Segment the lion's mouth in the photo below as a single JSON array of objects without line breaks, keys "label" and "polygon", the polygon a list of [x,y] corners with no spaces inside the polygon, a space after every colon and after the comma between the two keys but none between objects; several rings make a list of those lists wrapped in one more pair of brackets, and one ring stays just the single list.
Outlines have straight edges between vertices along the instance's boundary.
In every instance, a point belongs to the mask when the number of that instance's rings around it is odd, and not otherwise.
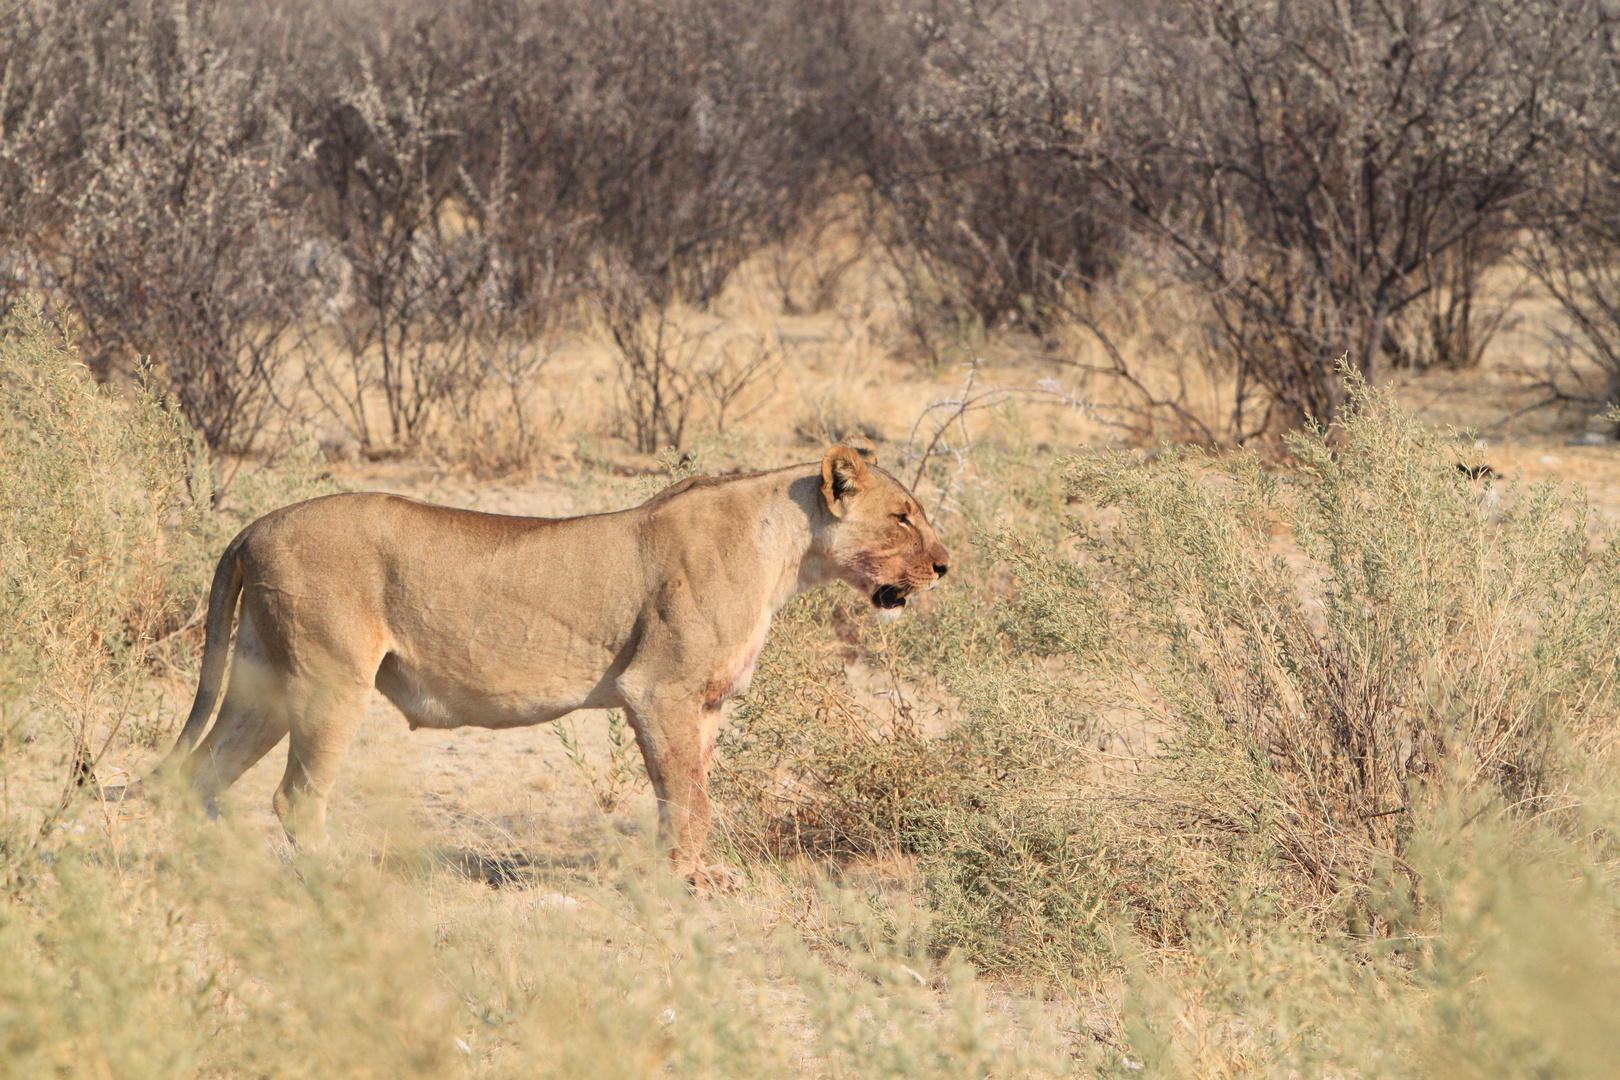
[{"label": "lion's mouth", "polygon": [[874,605],[883,609],[892,609],[905,606],[907,599],[907,591],[899,585],[889,584],[880,586],[872,593],[871,598]]}]

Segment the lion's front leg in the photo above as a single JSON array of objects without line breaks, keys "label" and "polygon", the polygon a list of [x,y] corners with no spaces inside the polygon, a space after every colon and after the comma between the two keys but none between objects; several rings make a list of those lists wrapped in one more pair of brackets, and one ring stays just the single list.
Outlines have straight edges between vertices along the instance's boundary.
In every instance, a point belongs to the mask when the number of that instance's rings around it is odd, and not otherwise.
[{"label": "lion's front leg", "polygon": [[707,780],[720,720],[720,710],[697,701],[651,697],[636,705],[626,705],[626,712],[636,735],[658,801],[660,818],[660,844],[669,848],[673,868],[701,892],[730,890],[736,876],[722,868],[706,866],[703,855],[712,818]]}]

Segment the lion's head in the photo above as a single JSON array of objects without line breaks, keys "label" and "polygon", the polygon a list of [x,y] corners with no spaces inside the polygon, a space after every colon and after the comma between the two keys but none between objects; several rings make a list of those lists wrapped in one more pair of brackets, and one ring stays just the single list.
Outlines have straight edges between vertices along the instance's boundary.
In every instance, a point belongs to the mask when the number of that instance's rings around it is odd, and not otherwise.
[{"label": "lion's head", "polygon": [[949,553],[940,542],[918,500],[896,478],[876,466],[876,450],[868,440],[849,440],[828,450],[822,462],[822,495],[830,512],[837,519],[828,544],[828,556],[838,575],[871,599],[875,606],[886,609],[902,608],[912,594],[932,588],[949,568]]}]

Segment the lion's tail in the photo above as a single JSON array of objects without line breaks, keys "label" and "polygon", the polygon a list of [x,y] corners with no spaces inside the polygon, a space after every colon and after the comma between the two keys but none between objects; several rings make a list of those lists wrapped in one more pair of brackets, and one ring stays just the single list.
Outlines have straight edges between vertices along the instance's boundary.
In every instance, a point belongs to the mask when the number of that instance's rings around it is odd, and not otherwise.
[{"label": "lion's tail", "polygon": [[244,579],[237,555],[250,530],[244,530],[228,545],[217,564],[210,591],[205,627],[205,642],[198,689],[188,717],[174,747],[159,768],[159,772],[166,772],[185,758],[200,741],[211,717],[223,682],[227,664],[233,620]]}]

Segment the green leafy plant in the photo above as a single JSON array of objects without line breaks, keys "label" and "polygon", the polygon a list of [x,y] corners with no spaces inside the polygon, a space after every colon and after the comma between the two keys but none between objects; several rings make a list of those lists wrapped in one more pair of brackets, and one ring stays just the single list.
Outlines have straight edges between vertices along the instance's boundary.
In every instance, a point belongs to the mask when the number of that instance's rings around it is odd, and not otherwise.
[{"label": "green leafy plant", "polygon": [[552,731],[578,774],[585,780],[600,811],[605,814],[613,812],[627,791],[646,784],[646,776],[634,735],[621,709],[608,710],[608,762],[600,766],[592,760],[580,743],[572,721],[560,720],[552,723]]}]

